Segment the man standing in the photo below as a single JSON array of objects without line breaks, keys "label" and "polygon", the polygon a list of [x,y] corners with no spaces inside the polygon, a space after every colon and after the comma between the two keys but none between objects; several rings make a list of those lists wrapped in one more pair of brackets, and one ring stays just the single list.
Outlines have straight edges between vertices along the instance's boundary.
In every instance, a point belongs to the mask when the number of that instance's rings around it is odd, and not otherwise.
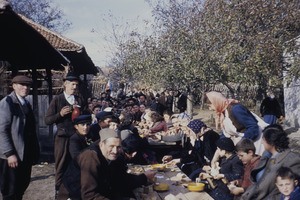
[{"label": "man standing", "polygon": [[149,170],[140,175],[136,175],[128,174],[125,161],[120,155],[121,151],[121,140],[118,133],[111,129],[107,128],[100,131],[100,142],[94,143],[88,148],[79,154],[78,157],[71,162],[67,170],[63,179],[63,183],[59,191],[58,199],[93,199],[97,200],[104,199],[122,199],[125,197],[132,197],[133,195],[132,191],[133,189],[145,184],[154,178],[156,171]]},{"label": "man standing", "polygon": [[0,139],[1,143],[0,148],[0,183],[3,200],[12,200],[10,199],[19,200],[21,199],[30,182],[31,174],[31,170],[33,163],[37,162],[39,158],[39,154],[40,150],[35,127],[35,121],[33,112],[29,103],[25,98],[29,93],[32,80],[26,76],[18,75],[12,79],[13,92],[0,101]]},{"label": "man standing", "polygon": [[69,72],[64,80],[64,92],[53,99],[50,104],[45,117],[45,122],[47,125],[51,125],[55,123],[57,127],[57,131],[55,135],[54,142],[54,148],[55,170],[56,168],[55,177],[55,182],[56,196],[59,187],[61,183],[63,175],[71,159],[68,149],[69,139],[76,131],[72,122],[72,111],[75,105],[79,105],[82,107],[81,101],[79,97],[75,95],[79,83],[79,79],[73,72]]}]

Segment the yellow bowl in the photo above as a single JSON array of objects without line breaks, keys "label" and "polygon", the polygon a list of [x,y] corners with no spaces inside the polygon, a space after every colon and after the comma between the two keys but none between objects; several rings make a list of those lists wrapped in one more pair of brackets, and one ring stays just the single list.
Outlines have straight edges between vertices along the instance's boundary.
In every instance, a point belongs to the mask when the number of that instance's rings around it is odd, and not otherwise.
[{"label": "yellow bowl", "polygon": [[204,189],[205,184],[203,183],[191,183],[189,184],[188,185],[188,189],[189,191],[196,192],[203,191]]},{"label": "yellow bowl", "polygon": [[151,165],[151,168],[154,170],[155,169],[159,171],[163,171],[166,167],[166,165],[164,164],[153,164],[155,165]]},{"label": "yellow bowl", "polygon": [[154,184],[153,189],[156,191],[160,191],[160,192],[169,190],[169,184],[164,183],[160,183],[158,184]]}]

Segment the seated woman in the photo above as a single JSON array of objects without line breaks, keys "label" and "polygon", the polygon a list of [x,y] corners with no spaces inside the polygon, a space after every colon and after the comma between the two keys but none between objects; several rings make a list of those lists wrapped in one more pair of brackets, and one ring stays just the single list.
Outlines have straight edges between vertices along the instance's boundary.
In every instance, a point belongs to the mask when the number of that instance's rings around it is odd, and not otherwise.
[{"label": "seated woman", "polygon": [[292,152],[289,148],[289,139],[287,133],[283,130],[281,126],[277,125],[270,125],[264,129],[263,133],[263,137],[262,141],[266,151],[264,153],[259,162],[256,166],[251,172],[250,177],[253,183],[245,192],[240,199],[246,200],[255,199],[280,199],[280,193],[275,184],[276,180],[276,176],[277,170],[281,167],[287,167],[291,169],[294,174],[300,174],[300,156]]},{"label": "seated woman", "polygon": [[202,121],[198,120],[192,120],[186,127],[182,127],[184,135],[186,136],[184,139],[183,149],[180,151],[174,151],[163,157],[162,162],[169,162],[173,164],[177,164],[179,168],[193,180],[199,175],[200,171],[196,172],[199,168],[201,169],[204,165],[208,164],[213,157],[214,153],[217,149],[216,145],[216,141],[219,139],[219,135],[215,132],[210,129],[207,129],[206,125]]},{"label": "seated woman", "polygon": [[206,179],[213,178],[214,185],[217,186],[208,192],[213,199],[218,200],[234,200],[234,195],[230,193],[230,191],[227,186],[227,183],[236,180],[240,179],[243,174],[243,164],[235,152],[235,147],[233,141],[229,138],[222,138],[217,141],[217,146],[218,148],[216,152],[220,155],[220,169],[215,171],[216,166],[212,166],[211,169],[208,165],[202,168],[207,172],[202,172],[199,177],[202,179]]},{"label": "seated woman", "polygon": [[160,131],[166,131],[168,130],[167,125],[167,123],[165,122],[163,117],[157,112],[153,112],[152,114],[151,112],[150,119],[153,124],[151,128],[150,126],[149,132],[150,130],[150,133],[156,133]]}]

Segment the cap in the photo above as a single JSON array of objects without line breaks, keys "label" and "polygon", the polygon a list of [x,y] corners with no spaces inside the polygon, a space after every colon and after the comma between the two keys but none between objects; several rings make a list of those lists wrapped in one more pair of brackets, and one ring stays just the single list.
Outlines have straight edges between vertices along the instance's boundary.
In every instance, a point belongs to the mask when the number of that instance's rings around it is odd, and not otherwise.
[{"label": "cap", "polygon": [[75,125],[77,124],[81,124],[89,122],[91,122],[91,115],[81,115],[75,118],[74,119],[73,121]]},{"label": "cap", "polygon": [[219,139],[216,143],[217,147],[218,147],[223,150],[230,151],[228,152],[233,152],[235,150],[235,146],[233,142],[230,138],[223,138]]},{"label": "cap", "polygon": [[64,81],[68,80],[69,81],[79,81],[80,80],[78,76],[73,72],[68,72],[66,76],[63,80]]},{"label": "cap", "polygon": [[101,111],[97,113],[96,116],[97,120],[102,120],[102,121],[106,119],[107,118],[112,118],[112,114],[113,116],[112,112]]},{"label": "cap", "polygon": [[204,128],[208,127],[200,120],[193,120],[192,122],[191,120],[187,126],[188,127],[196,134],[198,134],[201,130],[202,127],[206,127]]},{"label": "cap", "polygon": [[102,129],[99,131],[100,141],[103,141],[109,138],[120,138],[118,132],[112,129],[108,128],[103,128],[105,129]]},{"label": "cap", "polygon": [[24,75],[18,75],[16,76],[12,79],[12,83],[16,83],[21,84],[31,85],[32,83],[32,79]]}]

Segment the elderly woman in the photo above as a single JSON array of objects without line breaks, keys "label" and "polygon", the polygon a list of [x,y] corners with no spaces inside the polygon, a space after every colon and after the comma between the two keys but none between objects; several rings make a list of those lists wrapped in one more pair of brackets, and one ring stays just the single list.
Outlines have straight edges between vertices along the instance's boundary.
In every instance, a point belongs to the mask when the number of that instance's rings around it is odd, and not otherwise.
[{"label": "elderly woman", "polygon": [[206,94],[208,101],[207,103],[210,109],[216,111],[215,124],[216,122],[216,128],[217,130],[220,122],[222,130],[222,137],[227,137],[232,139],[235,144],[243,138],[253,139],[256,149],[256,154],[262,155],[264,149],[261,143],[262,130],[268,125],[261,119],[256,115],[240,104],[239,104],[237,100],[225,98],[222,94],[218,92],[213,91]]},{"label": "elderly woman", "polygon": [[266,151],[264,153],[256,167],[251,171],[250,177],[253,183],[246,191],[242,196],[241,199],[245,200],[256,199],[280,199],[280,193],[275,184],[276,180],[276,176],[277,170],[281,167],[287,167],[291,169],[294,174],[300,174],[300,157],[296,154],[291,151],[288,146],[289,142],[288,136],[281,126],[277,125],[270,125],[264,129],[263,133],[263,137],[262,141]]},{"label": "elderly woman", "polygon": [[183,148],[181,151],[174,151],[169,153],[169,155],[164,156],[162,160],[164,162],[169,162],[172,164],[177,164],[184,173],[188,175],[191,179],[195,180],[198,176],[201,170],[200,169],[205,165],[210,162],[213,157],[214,153],[217,149],[216,142],[219,138],[219,135],[215,132],[208,128],[206,126],[202,121],[198,120],[193,120],[186,126],[181,127],[186,137],[184,139],[184,144],[182,144]]}]

